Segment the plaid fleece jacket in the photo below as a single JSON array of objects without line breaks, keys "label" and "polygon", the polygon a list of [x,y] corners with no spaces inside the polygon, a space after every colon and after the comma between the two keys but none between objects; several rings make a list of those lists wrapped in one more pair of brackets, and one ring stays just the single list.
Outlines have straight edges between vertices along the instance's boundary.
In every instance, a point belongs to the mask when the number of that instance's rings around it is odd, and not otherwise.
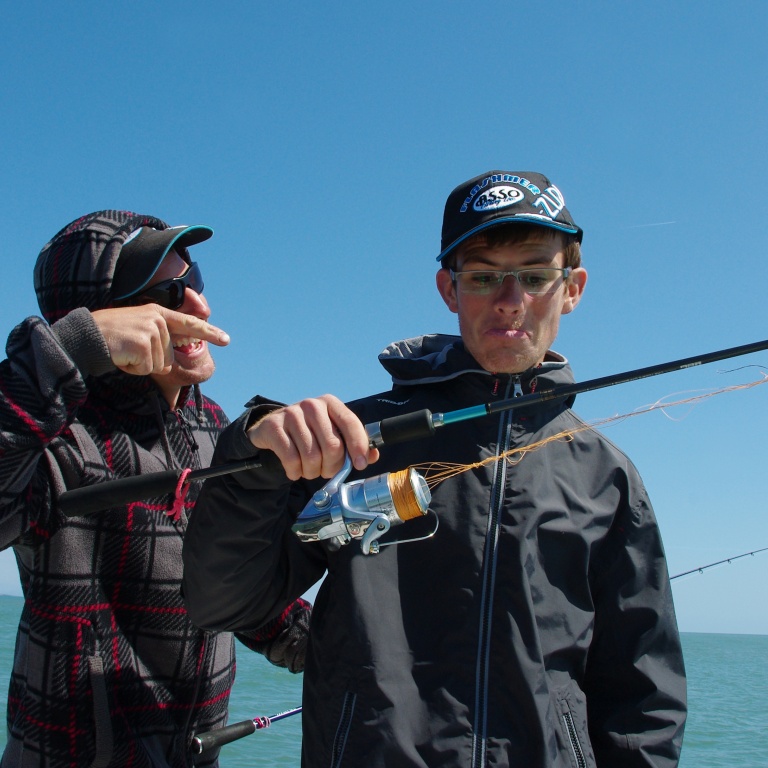
[{"label": "plaid fleece jacket", "polygon": [[[105,343],[88,310],[109,305],[112,274],[121,243],[131,231],[146,224],[163,230],[165,222],[126,212],[104,211],[83,218],[61,231],[41,252],[35,271],[36,292],[46,321],[32,316],[10,333],[6,359],[0,365],[0,548],[14,547],[25,601],[18,631],[8,702],[8,743],[0,765],[4,768],[136,767],[171,768],[193,765],[188,751],[193,735],[224,725],[235,672],[233,635],[200,631],[190,622],[180,593],[182,540],[200,485],[193,482],[177,520],[169,512],[173,496],[145,499],[89,516],[65,518],[58,509],[57,499],[68,489],[171,468],[198,468],[209,465],[216,439],[228,420],[218,405],[193,388],[183,392],[179,407],[172,411],[149,378],[130,376],[113,369]],[[266,627],[236,637],[277,664],[298,672],[302,669],[310,606],[299,600]],[[216,754],[198,759],[197,766],[217,766]]]}]

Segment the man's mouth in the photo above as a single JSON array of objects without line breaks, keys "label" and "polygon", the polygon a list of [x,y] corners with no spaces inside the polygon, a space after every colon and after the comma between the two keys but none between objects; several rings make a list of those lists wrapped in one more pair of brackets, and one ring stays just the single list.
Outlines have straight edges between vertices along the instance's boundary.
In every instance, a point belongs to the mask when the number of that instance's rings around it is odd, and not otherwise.
[{"label": "man's mouth", "polygon": [[200,339],[189,337],[181,337],[172,341],[174,350],[188,355],[201,347],[202,343]]},{"label": "man's mouth", "polygon": [[502,326],[495,326],[488,329],[489,335],[511,338],[518,338],[524,335],[524,333],[521,329],[523,324],[522,320]]}]

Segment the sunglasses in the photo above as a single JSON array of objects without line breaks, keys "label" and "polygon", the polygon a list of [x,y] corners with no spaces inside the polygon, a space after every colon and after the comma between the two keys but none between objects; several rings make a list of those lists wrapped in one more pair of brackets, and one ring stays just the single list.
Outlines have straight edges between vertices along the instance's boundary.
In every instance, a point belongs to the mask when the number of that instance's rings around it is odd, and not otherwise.
[{"label": "sunglasses", "polygon": [[176,310],[182,306],[185,300],[185,291],[187,286],[200,295],[204,288],[203,278],[197,263],[193,261],[183,275],[160,282],[131,298],[133,303],[138,300],[151,302],[172,310]]}]

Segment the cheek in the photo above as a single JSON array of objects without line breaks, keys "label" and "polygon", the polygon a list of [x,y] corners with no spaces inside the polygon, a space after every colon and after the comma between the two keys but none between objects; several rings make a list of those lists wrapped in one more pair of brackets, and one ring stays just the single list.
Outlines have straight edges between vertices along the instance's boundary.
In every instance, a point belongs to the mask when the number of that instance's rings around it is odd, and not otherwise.
[{"label": "cheek", "polygon": [[548,317],[542,321],[542,325],[547,328],[548,344],[552,344],[557,336],[559,329],[560,319],[562,314],[559,310],[554,312],[550,313]]},{"label": "cheek", "polygon": [[466,326],[473,323],[481,314],[487,304],[484,297],[479,297],[466,294],[462,294],[455,297],[455,313],[459,315],[459,320]]},{"label": "cheek", "polygon": [[560,313],[562,308],[560,304],[556,306],[550,305],[531,303],[527,309],[526,316],[530,327],[538,328],[540,333],[550,334],[554,329],[555,333],[559,324]]}]

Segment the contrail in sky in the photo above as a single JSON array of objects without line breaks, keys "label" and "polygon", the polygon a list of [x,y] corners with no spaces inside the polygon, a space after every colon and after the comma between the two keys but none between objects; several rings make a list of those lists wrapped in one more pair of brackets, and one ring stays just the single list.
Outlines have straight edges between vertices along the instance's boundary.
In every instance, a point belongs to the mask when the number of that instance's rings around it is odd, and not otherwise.
[{"label": "contrail in sky", "polygon": [[663,221],[665,222],[650,223],[648,224],[632,225],[626,228],[643,228],[661,226],[668,225],[677,223],[675,221]]}]

